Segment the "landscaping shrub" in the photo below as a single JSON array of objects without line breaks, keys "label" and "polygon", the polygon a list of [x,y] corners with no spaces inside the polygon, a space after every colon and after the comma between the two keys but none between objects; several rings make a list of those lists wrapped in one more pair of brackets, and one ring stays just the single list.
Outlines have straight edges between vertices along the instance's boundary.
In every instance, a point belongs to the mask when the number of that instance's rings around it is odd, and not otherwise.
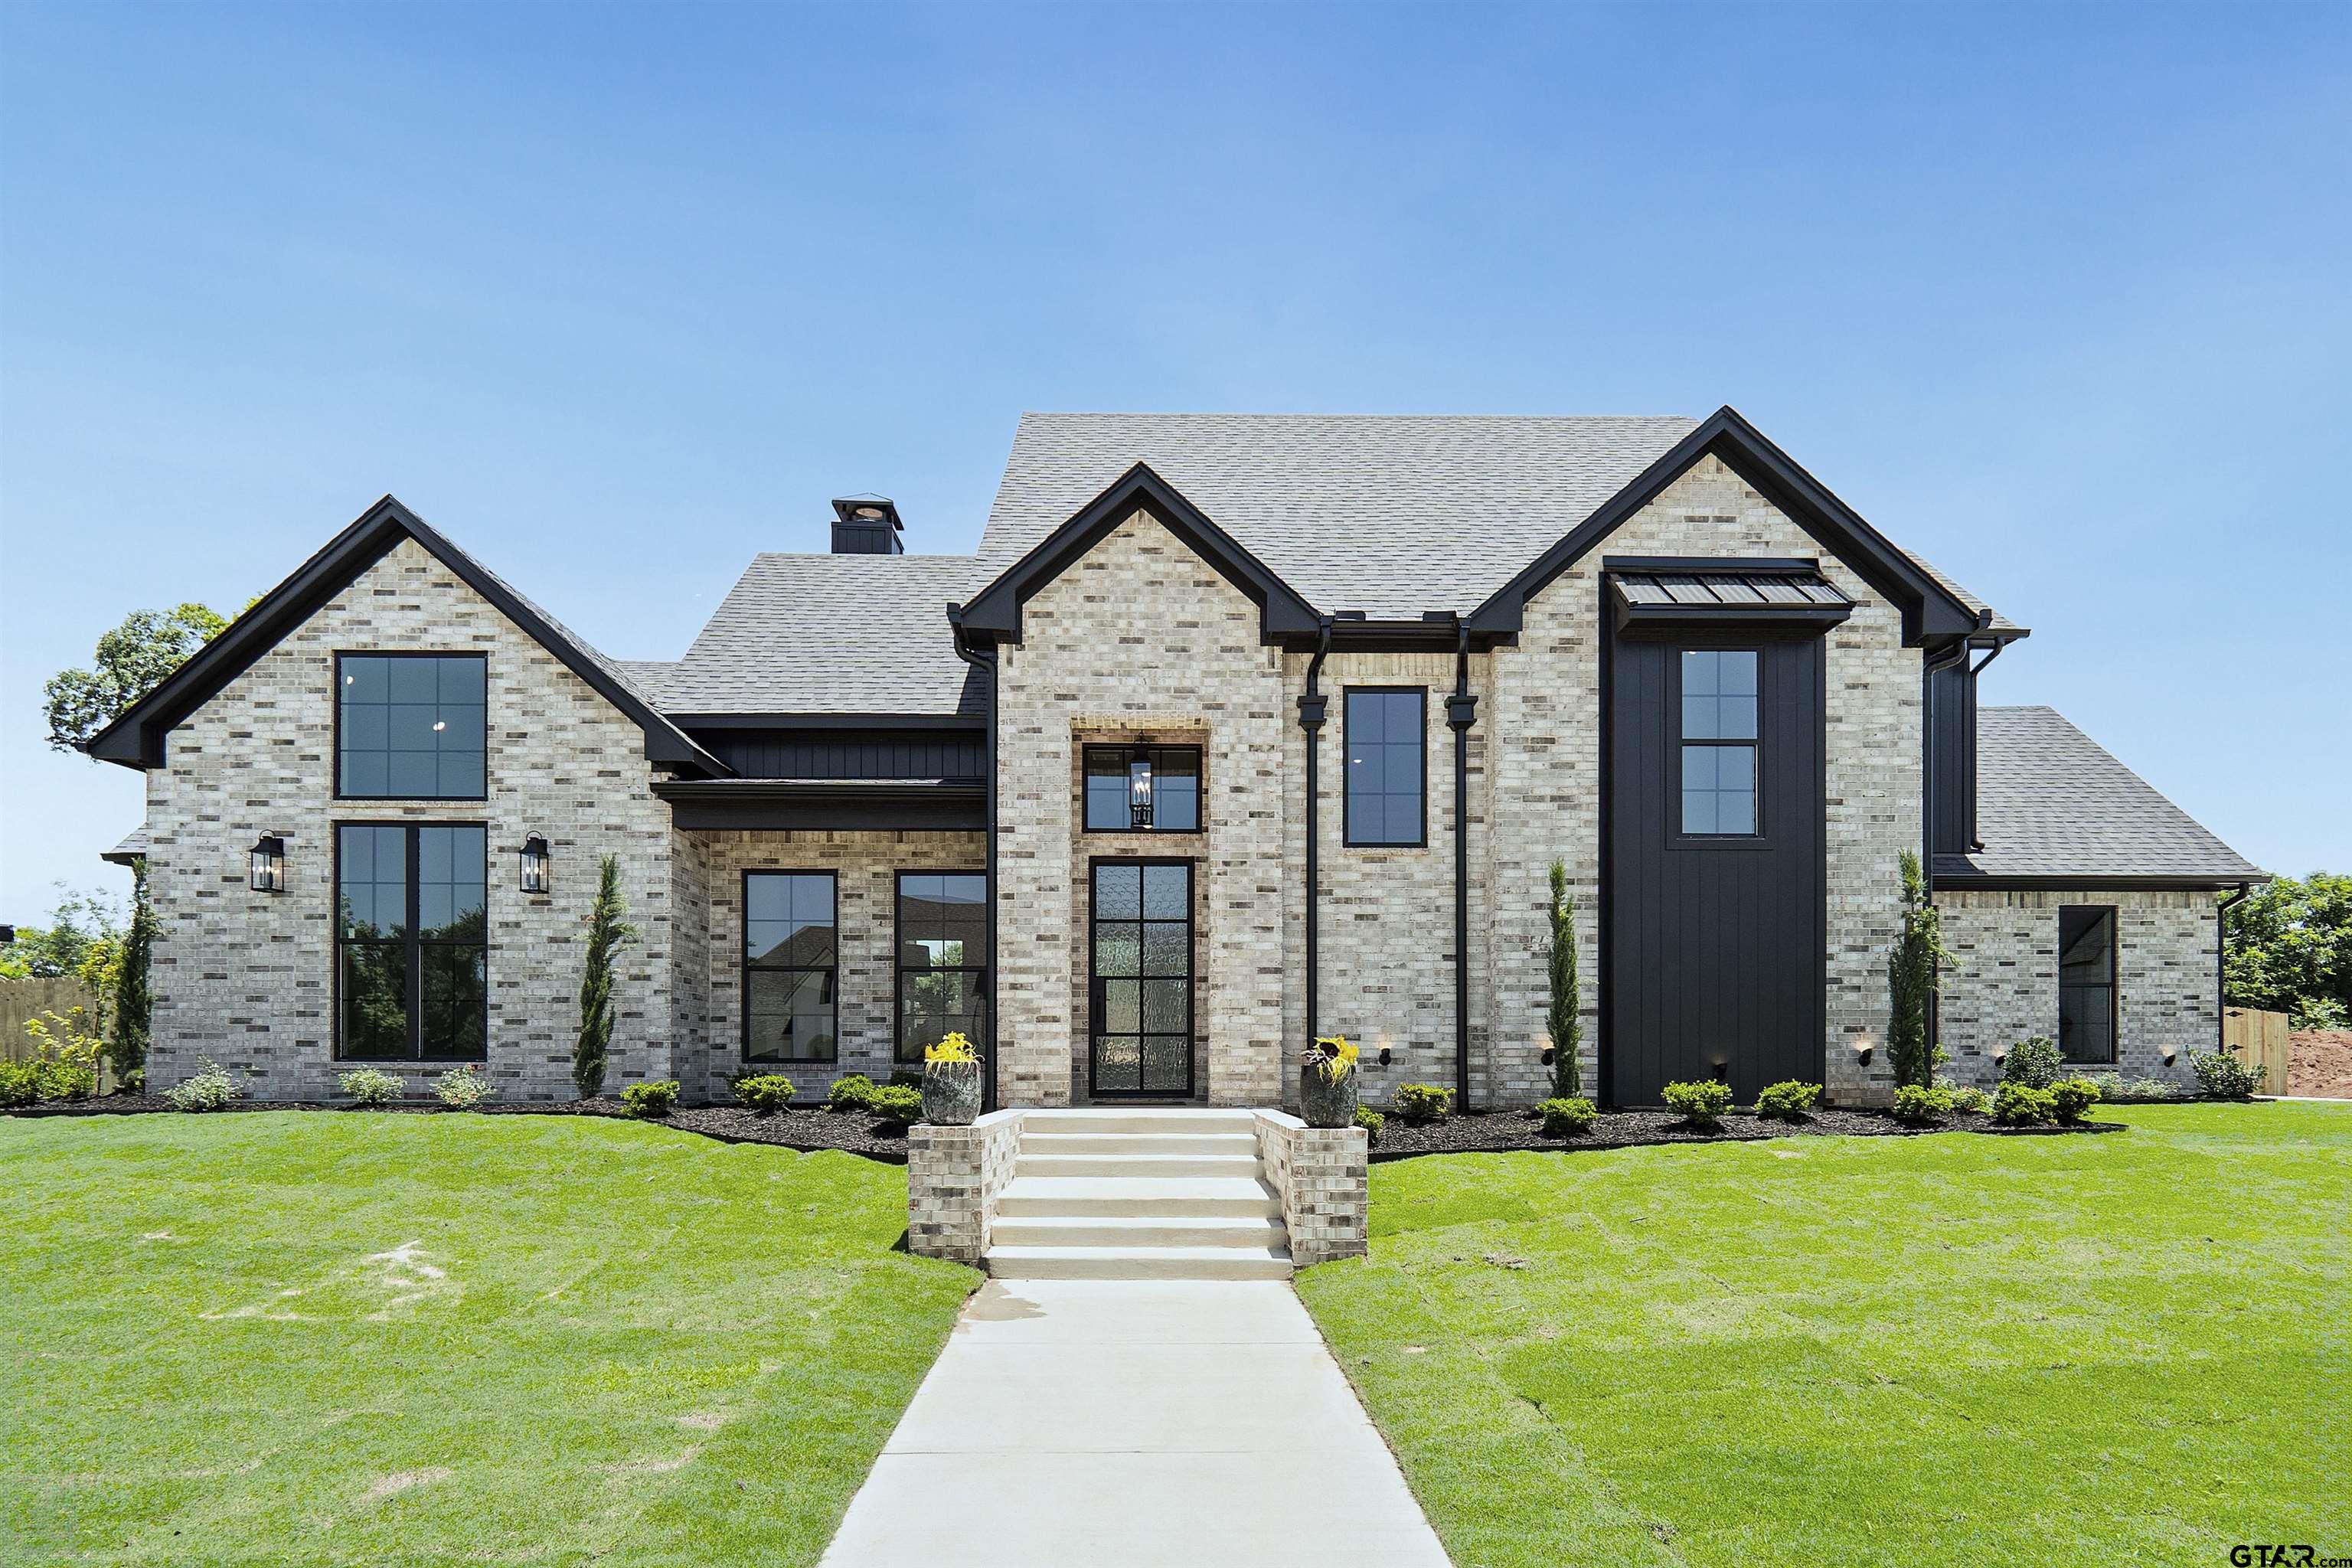
[{"label": "landscaping shrub", "polygon": [[895,1082],[873,1090],[870,1110],[882,1121],[910,1125],[920,1119],[922,1103],[919,1088]]},{"label": "landscaping shrub", "polygon": [[490,1081],[475,1067],[467,1065],[450,1069],[438,1077],[434,1085],[436,1095],[445,1106],[457,1110],[470,1109],[495,1097],[496,1090]]},{"label": "landscaping shrub", "polygon": [[2179,1099],[2179,1089],[2166,1080],[2155,1078],[2126,1079],[2117,1073],[2089,1074],[2089,1079],[2099,1088],[2102,1101],[2107,1103],[2163,1102]]},{"label": "landscaping shrub", "polygon": [[378,1106],[403,1097],[407,1093],[407,1085],[403,1078],[370,1068],[345,1072],[338,1076],[338,1089],[362,1106]]},{"label": "landscaping shrub", "polygon": [[1759,1117],[1792,1122],[1801,1121],[1817,1105],[1822,1092],[1822,1086],[1796,1080],[1787,1080],[1766,1087],[1758,1094],[1755,1110]]},{"label": "landscaping shrub", "polygon": [[1377,1146],[1385,1120],[1382,1113],[1360,1104],[1357,1110],[1355,1124],[1367,1131],[1369,1144]]},{"label": "landscaping shrub", "polygon": [[622,1093],[623,1103],[630,1115],[641,1118],[655,1119],[666,1117],[677,1108],[681,1086],[677,1080],[649,1080],[626,1087]]},{"label": "landscaping shrub", "polygon": [[1597,1121],[1598,1110],[1592,1100],[1580,1096],[1548,1098],[1537,1106],[1544,1135],[1557,1137],[1578,1136],[1589,1132]]},{"label": "landscaping shrub", "polygon": [[893,1072],[885,1087],[901,1087],[914,1089],[919,1093],[924,1082],[924,1076],[921,1072],[907,1069],[899,1069]]},{"label": "landscaping shrub", "polygon": [[194,1112],[218,1110],[234,1100],[243,1097],[243,1090],[232,1079],[226,1068],[209,1058],[205,1058],[198,1072],[166,1093],[164,1099],[177,1110]]},{"label": "landscaping shrub", "polygon": [[34,1097],[40,1100],[81,1100],[96,1094],[99,1079],[97,1062],[105,1043],[98,1037],[83,1032],[84,1009],[75,1005],[63,1014],[47,1010],[26,1022],[24,1027],[36,1047],[34,1056],[22,1065],[29,1068]]},{"label": "landscaping shrub", "polygon": [[2064,1124],[2079,1123],[2089,1108],[2101,1099],[2100,1087],[2089,1079],[2078,1076],[2059,1080],[2049,1089],[2055,1121]]},{"label": "landscaping shrub", "polygon": [[1938,1086],[1949,1088],[1955,1108],[1982,1115],[1990,1114],[1992,1103],[1991,1097],[1983,1089],[1972,1087],[1950,1086]]},{"label": "landscaping shrub", "polygon": [[1452,1110],[1454,1093],[1452,1089],[1428,1084],[1403,1084],[1394,1093],[1391,1109],[1408,1125],[1422,1125],[1443,1119]]},{"label": "landscaping shrub", "polygon": [[2242,1100],[2249,1098],[2263,1086],[2264,1068],[2259,1065],[2249,1066],[2230,1053],[2191,1051],[2190,1064],[2206,1095],[2219,1099]]},{"label": "landscaping shrub", "polygon": [[1568,891],[1565,861],[1555,858],[1549,871],[1551,903],[1549,917],[1551,941],[1549,960],[1549,1000],[1547,1023],[1553,1048],[1552,1073],[1554,1097],[1575,1098],[1580,1096],[1580,1005],[1575,928],[1576,910],[1574,899]]},{"label": "landscaping shrub", "polygon": [[15,1108],[31,1105],[40,1098],[41,1073],[35,1062],[0,1059],[0,1108]]},{"label": "landscaping shrub", "polygon": [[2055,1116],[2055,1105],[2051,1089],[2035,1088],[2021,1083],[2006,1082],[2001,1085],[1994,1098],[1992,1113],[1995,1121],[2006,1125],[2029,1125],[2048,1122]]},{"label": "landscaping shrub", "polygon": [[1668,1108],[1680,1113],[1692,1125],[1703,1128],[1719,1127],[1721,1115],[1731,1107],[1732,1092],[1727,1083],[1710,1079],[1672,1083],[1664,1086],[1663,1097]]},{"label": "landscaping shrub", "polygon": [[851,1073],[841,1078],[831,1086],[826,1101],[828,1108],[835,1111],[872,1111],[877,1087],[866,1074]]},{"label": "landscaping shrub", "polygon": [[766,1114],[788,1109],[795,1094],[794,1086],[788,1078],[774,1074],[761,1074],[738,1079],[731,1087],[738,1103],[756,1113]]},{"label": "landscaping shrub", "polygon": [[1935,1067],[1943,1056],[1931,1038],[1928,1026],[1939,968],[1952,966],[1958,961],[1941,944],[1939,910],[1930,901],[1927,883],[1917,854],[1906,849],[1901,853],[1899,868],[1903,908],[1901,935],[1889,955],[1890,1017],[1888,1037],[1889,1058],[1898,1085],[1930,1085]]},{"label": "landscaping shrub", "polygon": [[2063,1074],[2064,1066],[2058,1046],[2048,1037],[2036,1036],[2012,1045],[2002,1062],[2002,1080],[2035,1089],[2046,1089]]},{"label": "landscaping shrub", "polygon": [[626,920],[616,857],[606,855],[600,861],[598,889],[587,919],[589,928],[580,999],[580,1023],[571,1070],[579,1098],[591,1100],[601,1093],[606,1074],[609,1046],[614,1026],[613,994],[613,960],[618,949],[636,933]]},{"label": "landscaping shrub", "polygon": [[1956,1090],[1945,1086],[1903,1085],[1896,1089],[1894,1109],[1897,1120],[1912,1125],[1923,1125],[1937,1121],[1950,1114],[1956,1104]]}]

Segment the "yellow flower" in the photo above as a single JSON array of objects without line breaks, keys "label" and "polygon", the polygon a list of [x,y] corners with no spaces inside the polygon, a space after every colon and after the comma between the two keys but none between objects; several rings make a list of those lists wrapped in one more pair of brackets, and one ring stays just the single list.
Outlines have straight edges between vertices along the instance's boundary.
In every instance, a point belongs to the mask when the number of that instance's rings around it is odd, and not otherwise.
[{"label": "yellow flower", "polygon": [[951,1032],[936,1044],[925,1049],[925,1063],[977,1063],[979,1059],[977,1053],[965,1036],[959,1032]]}]

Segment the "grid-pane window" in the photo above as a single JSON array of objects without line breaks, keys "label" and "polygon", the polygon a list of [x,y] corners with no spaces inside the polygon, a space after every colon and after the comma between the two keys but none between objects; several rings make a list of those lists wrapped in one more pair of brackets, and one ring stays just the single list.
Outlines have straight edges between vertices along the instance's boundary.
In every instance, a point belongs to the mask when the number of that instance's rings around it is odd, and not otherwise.
[{"label": "grid-pane window", "polygon": [[838,963],[835,876],[824,872],[756,872],[745,876],[744,966],[746,1003],[743,1058],[751,1062],[831,1062],[836,1059]]},{"label": "grid-pane window", "polygon": [[899,873],[897,894],[898,1061],[919,1064],[925,1050],[950,1033],[961,1033],[977,1048],[984,1047],[988,1036],[988,985],[989,943],[986,877],[981,873]]},{"label": "grid-pane window", "polygon": [[1424,842],[1425,736],[1426,692],[1417,689],[1349,689],[1345,696],[1346,772],[1344,838],[1349,846],[1419,846]]},{"label": "grid-pane window", "polygon": [[1679,653],[1681,802],[1681,832],[1692,836],[1754,836],[1758,831],[1757,783],[1759,654],[1753,650],[1700,649]]},{"label": "grid-pane window", "polygon": [[1087,831],[1150,831],[1191,833],[1200,831],[1201,754],[1199,748],[1098,745],[1084,749],[1085,797],[1084,820]]},{"label": "grid-pane window", "polygon": [[481,655],[406,656],[346,654],[338,658],[338,795],[360,798],[482,799],[486,794],[486,658]]},{"label": "grid-pane window", "polygon": [[2069,1062],[2110,1063],[2116,1060],[2116,911],[2110,907],[2061,907],[2059,914],[2060,1042],[2063,1058]]},{"label": "grid-pane window", "polygon": [[485,1058],[487,1040],[487,833],[482,826],[344,825],[338,828],[338,1054],[351,1059],[477,1060]]}]

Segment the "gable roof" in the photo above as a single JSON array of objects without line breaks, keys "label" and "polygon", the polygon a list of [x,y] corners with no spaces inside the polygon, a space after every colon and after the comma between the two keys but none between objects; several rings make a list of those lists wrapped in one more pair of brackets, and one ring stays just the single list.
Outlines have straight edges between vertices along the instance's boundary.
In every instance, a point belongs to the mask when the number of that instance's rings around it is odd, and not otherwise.
[{"label": "gable roof", "polygon": [[982,718],[986,712],[986,679],[958,656],[946,609],[975,587],[976,563],[970,556],[898,554],[815,554],[765,552],[756,556],[678,662],[629,667],[669,714],[877,714]]},{"label": "gable roof", "polygon": [[625,667],[608,659],[428,525],[394,497],[384,496],[164,680],[94,737],[87,749],[92,757],[142,770],[162,764],[168,731],[248,668],[404,539],[411,538],[643,730],[646,759],[719,776],[730,772],[661,714]]},{"label": "gable roof", "polygon": [[2026,882],[2094,889],[2116,883],[2154,882],[2210,886],[2269,879],[2267,874],[2246,860],[2053,710],[2046,706],[1980,707],[1978,716],[1978,827],[1985,848],[1964,857],[1938,856],[1934,877],[1938,888],[1964,888],[1975,882]]}]

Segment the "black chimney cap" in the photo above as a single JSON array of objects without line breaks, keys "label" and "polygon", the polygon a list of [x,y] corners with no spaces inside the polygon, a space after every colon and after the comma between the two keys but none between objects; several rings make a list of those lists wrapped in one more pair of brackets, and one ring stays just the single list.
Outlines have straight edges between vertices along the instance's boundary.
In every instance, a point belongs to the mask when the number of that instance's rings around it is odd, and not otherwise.
[{"label": "black chimney cap", "polygon": [[831,502],[837,519],[844,522],[874,524],[886,523],[895,530],[903,529],[903,524],[894,502],[888,498],[872,495],[861,495],[835,499]]},{"label": "black chimney cap", "polygon": [[835,499],[831,503],[836,515],[832,530],[832,552],[837,554],[896,554],[904,552],[900,535],[904,527],[892,500],[870,494]]}]

